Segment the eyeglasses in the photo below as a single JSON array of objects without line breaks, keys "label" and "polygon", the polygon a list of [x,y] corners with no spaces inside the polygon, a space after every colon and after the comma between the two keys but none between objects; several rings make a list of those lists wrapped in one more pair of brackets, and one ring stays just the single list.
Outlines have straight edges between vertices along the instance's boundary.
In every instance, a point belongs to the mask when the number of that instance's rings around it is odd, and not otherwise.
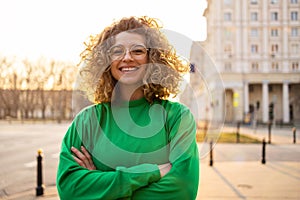
[{"label": "eyeglasses", "polygon": [[143,45],[134,45],[132,46],[128,49],[122,45],[115,45],[117,46],[112,46],[108,51],[108,53],[110,57],[113,61],[116,60],[122,60],[125,55],[127,51],[128,50],[132,58],[136,60],[140,60],[144,58],[147,54],[148,49]]}]

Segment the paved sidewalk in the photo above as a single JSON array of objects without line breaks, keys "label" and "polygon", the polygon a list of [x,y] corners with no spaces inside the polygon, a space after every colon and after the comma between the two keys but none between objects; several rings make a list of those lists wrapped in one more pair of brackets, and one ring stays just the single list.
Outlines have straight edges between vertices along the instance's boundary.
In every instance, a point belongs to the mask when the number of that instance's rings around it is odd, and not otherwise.
[{"label": "paved sidewalk", "polygon": [[300,199],[300,144],[294,145],[266,145],[266,164],[261,164],[261,145],[257,144],[217,144],[213,150],[213,167],[209,166],[210,160],[209,156],[207,156],[201,160],[201,170],[199,190],[197,199],[219,200],[224,199],[232,200],[233,199],[273,199],[296,199]]},{"label": "paved sidewalk", "polygon": [[197,199],[219,200],[224,199],[232,200],[233,199],[251,199],[262,200],[267,199],[278,200],[287,199],[300,200],[300,174],[299,170],[300,166],[299,163],[293,162],[270,162],[265,165],[262,165],[257,162],[253,161],[251,162],[228,162],[216,163],[214,167],[209,167],[206,163],[202,163],[201,176],[200,180],[201,180]]}]

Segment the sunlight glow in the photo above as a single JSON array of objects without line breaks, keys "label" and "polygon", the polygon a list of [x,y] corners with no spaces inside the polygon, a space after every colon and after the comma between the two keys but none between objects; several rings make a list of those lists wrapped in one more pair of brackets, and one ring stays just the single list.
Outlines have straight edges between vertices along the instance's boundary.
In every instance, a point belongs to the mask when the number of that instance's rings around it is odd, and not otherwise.
[{"label": "sunlight glow", "polygon": [[0,24],[1,28],[0,47],[0,56],[5,56],[9,55],[26,58],[36,59],[42,56],[49,58],[78,62],[80,52],[84,49],[83,42],[87,39],[89,35],[99,33],[104,27],[125,16],[139,16],[146,15],[160,19],[163,24],[165,29],[173,30],[187,36],[193,40],[204,40],[206,36],[206,23],[205,19],[202,15],[206,5],[206,0],[190,0],[180,1],[166,0],[162,1],[158,0],[147,1],[143,0],[138,0],[124,1],[120,0],[110,1],[88,0],[47,0],[43,1],[37,0],[12,0],[6,1],[0,0]]},{"label": "sunlight glow", "polygon": [[52,75],[48,80],[46,84],[45,89],[48,90],[52,89],[54,84],[54,78]]}]

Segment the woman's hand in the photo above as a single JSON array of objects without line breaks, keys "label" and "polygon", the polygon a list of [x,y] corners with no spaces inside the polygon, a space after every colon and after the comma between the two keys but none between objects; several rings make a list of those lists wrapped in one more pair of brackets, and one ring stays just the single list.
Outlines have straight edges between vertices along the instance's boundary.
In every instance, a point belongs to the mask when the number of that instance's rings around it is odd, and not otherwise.
[{"label": "woman's hand", "polygon": [[172,165],[171,163],[165,163],[167,164],[158,165],[160,172],[161,177],[165,176],[171,169]]},{"label": "woman's hand", "polygon": [[81,146],[81,151],[80,151],[74,147],[71,148],[71,150],[74,154],[73,157],[76,162],[81,166],[87,169],[92,170],[96,170],[96,168],[89,153],[85,148],[86,147]]}]

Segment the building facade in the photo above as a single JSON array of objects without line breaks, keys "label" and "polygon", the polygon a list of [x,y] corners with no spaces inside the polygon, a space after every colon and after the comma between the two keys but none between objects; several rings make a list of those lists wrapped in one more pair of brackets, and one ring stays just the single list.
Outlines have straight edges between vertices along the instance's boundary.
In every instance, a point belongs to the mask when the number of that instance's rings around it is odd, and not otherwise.
[{"label": "building facade", "polygon": [[[207,37],[206,41],[200,43],[212,58],[216,67],[222,78],[224,86],[224,99],[220,101],[226,111],[225,122],[230,122],[243,121],[249,123],[266,123],[271,122],[285,124],[300,124],[300,8],[300,0],[207,0],[207,7],[203,14],[207,20]],[[197,66],[203,55],[198,48],[192,48],[191,53],[191,62],[205,72],[205,65]]]}]

